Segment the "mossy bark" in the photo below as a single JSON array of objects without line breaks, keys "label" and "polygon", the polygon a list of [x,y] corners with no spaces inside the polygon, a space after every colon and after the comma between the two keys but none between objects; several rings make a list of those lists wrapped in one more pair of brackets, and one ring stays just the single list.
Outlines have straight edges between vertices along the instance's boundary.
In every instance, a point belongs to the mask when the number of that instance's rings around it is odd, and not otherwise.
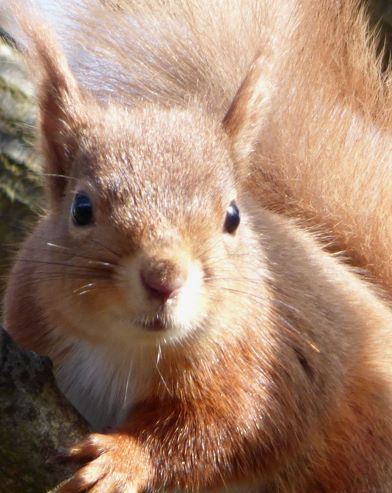
[{"label": "mossy bark", "polygon": [[2,285],[1,280],[4,276],[17,244],[23,236],[24,232],[40,209],[40,200],[42,193],[40,170],[40,159],[35,150],[36,124],[36,106],[34,98],[34,90],[16,50],[0,36],[0,296]]},{"label": "mossy bark", "polygon": [[75,468],[51,461],[60,451],[80,440],[88,433],[88,426],[78,413],[73,409],[57,388],[52,374],[50,360],[34,353],[21,351],[12,341],[7,333],[0,327],[0,493],[44,493],[52,491],[54,487],[71,475]]}]

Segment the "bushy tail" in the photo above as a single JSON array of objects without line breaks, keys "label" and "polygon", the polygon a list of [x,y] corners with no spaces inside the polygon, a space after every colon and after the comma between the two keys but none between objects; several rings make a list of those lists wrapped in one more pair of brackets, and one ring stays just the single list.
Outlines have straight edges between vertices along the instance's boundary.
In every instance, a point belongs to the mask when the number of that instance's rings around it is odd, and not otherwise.
[{"label": "bushy tail", "polygon": [[299,11],[297,28],[292,33],[287,50],[274,69],[274,94],[260,134],[258,150],[254,160],[254,169],[258,179],[252,178],[253,187],[261,203],[280,212],[300,219],[330,234],[332,249],[345,251],[355,266],[366,268],[377,281],[392,293],[392,75],[381,71],[381,55],[377,55],[375,35],[369,34],[367,18],[356,2],[349,1],[341,2],[299,0],[298,5]]}]

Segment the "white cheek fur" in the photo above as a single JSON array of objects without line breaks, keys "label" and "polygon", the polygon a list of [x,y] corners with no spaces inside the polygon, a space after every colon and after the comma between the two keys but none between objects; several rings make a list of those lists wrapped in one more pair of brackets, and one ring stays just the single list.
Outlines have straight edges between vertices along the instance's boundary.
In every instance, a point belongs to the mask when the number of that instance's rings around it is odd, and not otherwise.
[{"label": "white cheek fur", "polygon": [[169,306],[174,325],[178,325],[186,330],[191,330],[192,326],[196,325],[204,316],[204,308],[205,308],[203,288],[203,273],[200,264],[195,262],[192,262],[189,267],[187,280],[175,299],[169,301]]}]

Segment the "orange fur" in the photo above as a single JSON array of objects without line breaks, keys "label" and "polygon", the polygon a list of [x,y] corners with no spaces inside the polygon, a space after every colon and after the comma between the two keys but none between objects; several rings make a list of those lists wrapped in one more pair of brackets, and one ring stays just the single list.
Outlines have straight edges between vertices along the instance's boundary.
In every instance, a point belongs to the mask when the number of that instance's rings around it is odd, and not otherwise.
[{"label": "orange fur", "polygon": [[328,2],[320,2],[320,8],[312,8],[312,2],[303,1],[298,27],[289,35],[287,56],[282,56],[278,64],[274,65],[273,80],[276,84],[268,115],[264,113],[259,143],[254,161],[254,174],[251,181],[258,184],[255,190],[261,204],[269,208],[306,221],[307,226],[314,225],[329,236],[334,251],[343,250],[354,265],[365,268],[377,282],[390,291],[392,287],[391,256],[390,252],[391,170],[390,144],[392,99],[390,70],[383,74],[381,69],[382,55],[376,56],[377,40],[370,32],[364,14],[355,2],[338,2],[338,9],[328,8]]},{"label": "orange fur", "polygon": [[[377,290],[360,278],[338,258],[326,252],[314,236],[287,217],[286,213],[330,228],[337,243],[350,251],[353,263],[370,267],[381,283],[388,287],[387,264],[376,226],[386,216],[385,196],[372,197],[379,213],[370,231],[352,219],[362,208],[357,193],[367,193],[363,181],[370,181],[366,130],[372,133],[383,109],[381,94],[387,93],[373,52],[366,45],[366,24],[355,2],[286,1],[284,6],[262,0],[215,2],[207,9],[203,2],[127,0],[115,11],[91,2],[73,13],[76,28],[71,37],[83,41],[84,50],[71,72],[61,52],[39,24],[22,20],[35,65],[41,68],[38,80],[42,145],[46,165],[49,208],[20,250],[9,281],[4,305],[6,327],[20,344],[51,356],[60,388],[98,431],[114,425],[111,434],[95,433],[69,451],[69,459],[87,462],[60,493],[159,490],[313,493],[389,493],[392,487],[392,310]],[[79,192],[87,194],[92,203],[93,223],[75,226],[71,212]],[[230,233],[226,226],[233,199],[238,204],[242,223]],[[349,181],[344,168],[357,156],[358,180]],[[374,178],[378,184],[384,175],[381,161]],[[88,38],[97,42],[87,51]],[[363,141],[354,137],[363,128]],[[171,293],[164,299],[160,287]]]}]

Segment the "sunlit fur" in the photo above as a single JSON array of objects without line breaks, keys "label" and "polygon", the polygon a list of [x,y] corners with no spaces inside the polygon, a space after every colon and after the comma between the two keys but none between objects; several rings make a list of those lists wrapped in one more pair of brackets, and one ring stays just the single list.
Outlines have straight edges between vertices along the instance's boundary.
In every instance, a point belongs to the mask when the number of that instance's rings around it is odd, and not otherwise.
[{"label": "sunlit fur", "polygon": [[[368,227],[365,235],[350,219],[361,206],[357,192],[370,177],[362,167],[358,183],[344,171],[349,149],[357,149],[350,159],[368,163],[365,131],[374,129],[375,108],[365,95],[387,93],[373,51],[365,46],[365,21],[353,2],[237,0],[206,2],[138,0],[121,3],[121,9],[90,3],[71,10],[74,22],[67,46],[81,39],[83,46],[71,69],[46,27],[18,15],[29,42],[29,56],[37,78],[42,149],[45,157],[48,210],[22,246],[11,274],[4,305],[6,327],[20,344],[51,356],[59,386],[97,430],[114,427],[110,434],[94,434],[71,450],[70,457],[88,462],[60,492],[172,490],[259,493],[390,493],[392,484],[392,311],[379,292],[333,255],[326,252],[314,236],[285,215],[327,226],[337,245],[344,240],[355,265],[370,265],[377,257],[361,257],[354,252],[377,252],[379,235]],[[173,297],[163,303],[147,290],[141,275],[146,266],[165,266],[162,277],[185,280]],[[87,192],[93,204],[94,224],[78,228],[72,221],[71,206],[76,192]],[[241,213],[241,224],[233,234],[224,231],[226,209],[234,199]],[[321,201],[331,179],[337,197],[328,210]],[[372,271],[387,286],[384,256]],[[341,133],[349,114],[355,115],[349,134]],[[342,219],[332,232],[332,213]],[[377,201],[379,217],[388,214]],[[354,137],[363,128],[364,141]]]},{"label": "sunlit fur", "polygon": [[[300,219],[308,226],[316,226],[331,241],[330,248],[334,251],[343,251],[352,264],[367,269],[371,277],[388,290],[392,289],[392,259],[391,255],[392,225],[391,207],[392,170],[391,151],[392,111],[391,70],[382,71],[383,53],[375,54],[383,41],[378,39],[370,32],[366,17],[356,2],[304,1],[300,2],[295,26],[283,37],[288,48],[280,50],[278,60],[267,54],[260,59],[262,81],[274,88],[267,93],[268,106],[259,122],[259,143],[254,159],[254,173],[251,181],[258,186],[254,189],[264,206]],[[273,64],[272,73],[264,72],[262,66]]]}]

